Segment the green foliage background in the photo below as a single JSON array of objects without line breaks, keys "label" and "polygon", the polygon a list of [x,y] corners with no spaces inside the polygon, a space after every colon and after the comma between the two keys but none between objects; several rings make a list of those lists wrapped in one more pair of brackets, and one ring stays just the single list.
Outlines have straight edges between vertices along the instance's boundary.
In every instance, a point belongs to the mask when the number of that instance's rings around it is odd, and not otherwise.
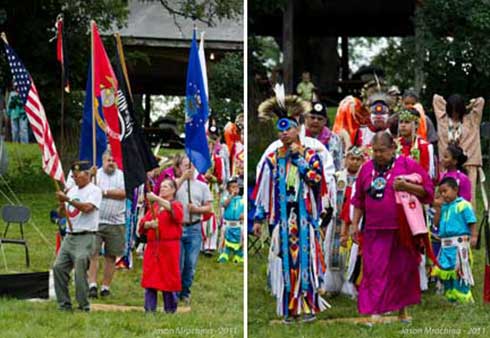
[{"label": "green foliage background", "polygon": [[[489,1],[473,0],[427,0],[418,6],[414,20],[418,31],[417,42],[420,46],[423,55],[419,56],[423,62],[424,86],[421,97],[426,107],[431,107],[432,94],[436,93],[446,96],[456,92],[468,99],[479,96],[488,97],[490,78],[490,26],[490,5]],[[374,59],[373,63],[384,68],[389,83],[396,84],[403,88],[408,88],[414,85],[414,66],[417,58],[415,42],[415,37],[407,37],[402,39],[389,39],[389,46]]]}]

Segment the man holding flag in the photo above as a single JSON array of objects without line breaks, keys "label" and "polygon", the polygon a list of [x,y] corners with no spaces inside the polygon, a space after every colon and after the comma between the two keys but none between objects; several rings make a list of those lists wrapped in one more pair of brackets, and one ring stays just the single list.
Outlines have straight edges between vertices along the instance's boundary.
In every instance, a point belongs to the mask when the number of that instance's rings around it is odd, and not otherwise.
[{"label": "man holding flag", "polygon": [[75,184],[67,193],[57,191],[57,197],[60,202],[65,204],[66,216],[72,225],[72,227],[63,240],[61,247],[53,267],[54,283],[56,295],[60,311],[72,311],[72,305],[69,292],[70,271],[74,268],[75,290],[76,297],[80,310],[90,312],[90,304],[88,298],[89,287],[87,277],[90,261],[90,257],[94,254],[96,237],[99,224],[99,211],[102,199],[102,190],[91,182],[90,164],[86,161],[74,162],[71,168]]},{"label": "man holding flag", "polygon": [[181,241],[181,259],[182,291],[179,297],[186,305],[190,305],[190,289],[194,276],[202,241],[201,222],[202,214],[211,212],[212,195],[207,185],[195,179],[196,175],[195,169],[202,174],[206,173],[211,165],[211,160],[206,135],[205,126],[208,116],[208,101],[204,78],[196,40],[196,33],[194,29],[187,74],[186,93],[185,149],[187,156],[182,162],[188,168],[178,180],[179,188],[175,198],[184,205],[184,229]]},{"label": "man holding flag", "polygon": [[[70,300],[68,283],[71,270],[75,268],[75,283],[76,297],[80,310],[89,311],[87,272],[90,256],[94,247],[95,233],[98,226],[98,210],[102,195],[100,189],[90,182],[90,165],[86,162],[78,162],[71,167],[76,185],[66,194],[57,189],[57,197],[60,203],[65,203],[64,208],[69,219],[69,228],[67,237],[63,242],[53,268],[56,295],[60,309],[71,311],[72,306]],[[54,142],[46,116],[45,112],[32,78],[17,55],[7,43],[6,36],[2,33],[7,58],[11,69],[16,90],[23,104],[35,137],[41,149],[42,155],[42,166],[44,171],[55,180],[64,183],[64,176],[62,166]]]}]

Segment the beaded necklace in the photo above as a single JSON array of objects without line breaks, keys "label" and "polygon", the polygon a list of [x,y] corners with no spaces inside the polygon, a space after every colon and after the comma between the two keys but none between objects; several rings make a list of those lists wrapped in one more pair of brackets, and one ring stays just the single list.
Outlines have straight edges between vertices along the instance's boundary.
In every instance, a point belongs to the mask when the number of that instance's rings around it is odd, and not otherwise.
[{"label": "beaded necklace", "polygon": [[377,167],[376,163],[373,163],[373,169],[371,175],[372,181],[368,193],[371,197],[378,200],[383,198],[386,187],[392,173],[391,171],[394,165],[395,159],[394,157],[389,164],[384,168],[375,168]]}]

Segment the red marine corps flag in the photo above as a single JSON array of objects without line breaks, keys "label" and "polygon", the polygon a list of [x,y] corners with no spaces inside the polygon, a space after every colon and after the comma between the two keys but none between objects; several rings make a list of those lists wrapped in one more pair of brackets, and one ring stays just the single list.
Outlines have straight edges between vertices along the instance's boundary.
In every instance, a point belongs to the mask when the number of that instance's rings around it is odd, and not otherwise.
[{"label": "red marine corps flag", "polygon": [[117,102],[117,97],[119,89],[118,81],[110,62],[101,39],[95,22],[91,21],[92,43],[92,87],[92,105],[94,113],[98,112],[98,104],[102,105],[103,119],[96,117],[98,123],[103,124],[103,128],[107,136],[114,159],[120,169],[123,169],[122,153],[121,146],[121,135],[119,117]]}]

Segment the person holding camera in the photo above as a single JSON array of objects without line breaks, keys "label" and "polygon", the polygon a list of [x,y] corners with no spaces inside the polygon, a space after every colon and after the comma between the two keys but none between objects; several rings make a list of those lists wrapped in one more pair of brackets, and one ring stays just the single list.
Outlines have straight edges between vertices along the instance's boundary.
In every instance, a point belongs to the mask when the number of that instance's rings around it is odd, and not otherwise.
[{"label": "person holding camera", "polygon": [[[372,140],[372,159],[364,164],[361,168],[356,182],[354,195],[351,202],[354,207],[354,214],[350,228],[354,242],[359,243],[362,254],[362,279],[359,287],[358,302],[358,309],[360,313],[374,315],[373,320],[382,314],[394,311],[399,311],[399,319],[404,322],[409,320],[406,310],[406,306],[420,303],[421,295],[418,268],[420,260],[420,254],[407,222],[400,221],[404,216],[402,207],[396,202],[396,191],[402,191],[409,192],[423,204],[432,203],[434,191],[433,184],[427,172],[416,161],[404,156],[396,156],[396,144],[392,136],[386,132],[377,132]],[[419,174],[422,180],[421,184],[412,183],[398,176],[411,174]],[[358,230],[361,216],[364,220],[362,230]]]}]

